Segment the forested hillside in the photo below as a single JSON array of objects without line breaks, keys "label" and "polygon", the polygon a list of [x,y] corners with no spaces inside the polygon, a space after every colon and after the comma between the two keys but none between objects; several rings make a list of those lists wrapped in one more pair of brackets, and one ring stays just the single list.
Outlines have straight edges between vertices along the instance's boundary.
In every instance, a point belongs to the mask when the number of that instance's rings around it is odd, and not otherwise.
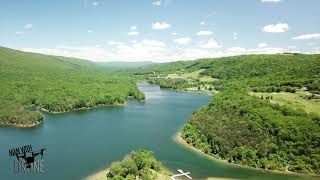
[{"label": "forested hillside", "polygon": [[[298,91],[305,94],[305,101],[312,101],[319,104],[320,81],[320,55],[284,54],[277,55],[251,55],[211,59],[205,59],[194,61],[190,64],[186,64],[175,68],[174,64],[165,64],[163,68],[159,67],[158,72],[148,74],[150,82],[159,83],[163,87],[171,87],[175,89],[184,89],[197,85],[199,90],[204,82],[194,79],[181,80],[171,77],[170,73],[183,74],[201,70],[200,75],[209,76],[218,80],[210,82],[205,82],[205,86],[212,86],[220,92],[214,95],[213,101],[206,106],[195,112],[182,131],[182,136],[188,143],[206,153],[233,163],[243,164],[248,166],[267,169],[288,170],[296,172],[320,174],[320,120],[319,113],[307,113],[301,108],[295,109],[289,103],[295,103],[294,99],[285,106],[277,104],[272,102],[273,97],[272,93],[282,92],[292,94]],[[266,92],[268,96],[255,97],[250,95],[251,92]],[[155,70],[151,66],[151,71]]]},{"label": "forested hillside", "polygon": [[128,97],[134,97],[138,99],[144,99],[144,95],[137,89],[135,80],[129,78],[129,76],[123,73],[118,73],[109,69],[100,67],[89,61],[71,58],[44,55],[24,52],[0,47],[0,119],[0,125],[13,125],[23,127],[27,127],[36,125],[42,122],[42,115],[38,112],[30,111],[29,107],[34,106],[50,112],[63,112],[83,108],[88,108],[100,105],[106,105],[123,104]]}]

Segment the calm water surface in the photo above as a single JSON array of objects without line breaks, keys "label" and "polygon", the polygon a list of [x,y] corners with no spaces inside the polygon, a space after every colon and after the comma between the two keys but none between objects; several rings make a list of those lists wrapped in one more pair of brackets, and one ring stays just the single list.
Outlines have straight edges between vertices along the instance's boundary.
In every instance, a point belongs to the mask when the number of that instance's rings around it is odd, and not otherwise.
[{"label": "calm water surface", "polygon": [[[196,109],[206,104],[210,101],[211,97],[203,94],[196,94],[160,89],[158,85],[143,84],[139,84],[139,88],[146,94],[146,102],[141,102],[134,100],[129,100],[125,107],[102,107],[84,111],[79,111],[60,114],[44,114],[45,122],[42,126],[29,129],[21,129],[8,127],[0,129],[0,180],[7,180],[23,179],[30,180],[44,180],[42,179],[55,180],[59,179],[66,180],[81,179],[95,172],[104,168],[112,162],[122,159],[124,155],[136,149],[143,148],[149,149],[154,151],[158,159],[169,169],[174,173],[177,168],[192,172],[191,175],[194,179],[202,179],[208,177],[230,178],[234,179],[253,180],[260,179],[283,180],[314,179],[310,177],[306,178],[298,176],[264,173],[260,171],[249,169],[210,160],[173,141],[173,136],[180,130]],[[19,174],[15,174],[13,170],[13,161],[16,157],[9,157],[8,149],[21,146],[31,144],[33,149],[48,148],[44,153],[44,173]]]}]

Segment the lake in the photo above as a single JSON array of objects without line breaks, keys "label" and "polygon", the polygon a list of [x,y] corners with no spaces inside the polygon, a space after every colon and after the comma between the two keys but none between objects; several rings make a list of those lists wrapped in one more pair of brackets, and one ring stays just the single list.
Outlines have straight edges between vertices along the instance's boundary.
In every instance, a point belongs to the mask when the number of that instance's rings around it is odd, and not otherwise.
[{"label": "lake", "polygon": [[[245,168],[219,161],[213,161],[175,142],[173,138],[191,116],[193,111],[208,103],[213,98],[207,95],[183,92],[178,92],[164,89],[160,89],[158,85],[153,85],[141,83],[137,86],[146,94],[146,101],[142,102],[135,100],[128,100],[127,105],[123,107],[101,107],[89,110],[77,111],[59,114],[52,114],[44,113],[45,123],[38,127],[26,129],[21,129],[10,127],[6,127],[0,128],[0,180],[31,179],[65,180],[81,179],[97,171],[103,169],[113,161],[121,160],[125,155],[134,150],[141,148],[145,148],[154,151],[161,163],[174,173],[176,169],[182,169],[191,172],[191,176],[195,179],[202,179],[208,177],[230,178],[235,179],[252,180],[261,179],[284,180],[313,179],[310,177],[305,177],[293,175],[288,175],[272,173],[264,173],[259,170]],[[14,173],[13,163],[16,157],[9,157],[8,151],[12,148],[23,146],[31,144],[33,149],[47,148],[44,154],[43,161],[44,173]]]}]

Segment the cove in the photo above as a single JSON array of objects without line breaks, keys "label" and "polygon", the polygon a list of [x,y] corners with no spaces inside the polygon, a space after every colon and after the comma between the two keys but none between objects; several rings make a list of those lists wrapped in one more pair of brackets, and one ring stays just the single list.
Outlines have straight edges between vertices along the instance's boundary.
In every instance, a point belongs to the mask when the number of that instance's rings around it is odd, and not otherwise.
[{"label": "cove", "polygon": [[[174,141],[174,137],[179,131],[190,117],[194,111],[209,102],[212,97],[204,94],[199,94],[160,89],[158,85],[153,85],[141,83],[137,86],[146,94],[146,102],[141,102],[134,100],[128,100],[127,105],[123,107],[101,107],[89,110],[77,111],[59,114],[52,114],[44,113],[45,123],[41,126],[28,129],[22,129],[10,127],[6,127],[0,128],[0,180],[33,179],[39,180],[46,179],[50,180],[63,179],[70,180],[82,179],[95,172],[105,168],[110,163],[121,159],[127,154],[133,150],[143,148],[151,150],[155,152],[157,159],[161,161],[163,165],[173,172],[177,169],[182,169],[191,172],[191,176],[195,179],[204,179],[208,177],[254,180],[258,179],[287,180],[314,179],[310,177],[272,173],[264,173],[258,170],[250,169],[218,161],[214,161],[193,151]],[[12,148],[24,146],[32,143],[33,147],[43,148],[47,148],[44,154],[44,173],[19,173],[15,174],[13,170],[13,163],[16,157],[9,157],[8,150]]]}]

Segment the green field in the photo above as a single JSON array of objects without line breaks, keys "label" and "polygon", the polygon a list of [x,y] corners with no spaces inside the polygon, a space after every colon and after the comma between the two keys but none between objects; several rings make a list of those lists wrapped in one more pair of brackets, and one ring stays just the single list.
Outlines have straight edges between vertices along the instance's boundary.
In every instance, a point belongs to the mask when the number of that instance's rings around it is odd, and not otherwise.
[{"label": "green field", "polygon": [[103,68],[89,61],[71,58],[60,57],[29,53],[19,51],[5,48],[0,48],[0,88],[1,92],[0,97],[0,125],[11,125],[23,127],[35,126],[43,121],[40,113],[29,111],[28,107],[33,106],[51,112],[63,112],[77,109],[94,107],[98,105],[108,105],[123,104],[128,97],[134,97],[138,99],[144,99],[144,95],[138,90],[135,84],[135,79],[131,79],[126,73],[119,73],[109,68]]},{"label": "green field", "polygon": [[282,92],[276,93],[277,92],[271,93],[265,93],[259,92],[255,93],[251,92],[250,94],[261,98],[262,96],[265,100],[267,97],[271,97],[267,99],[272,103],[275,103],[280,105],[284,105],[296,109],[301,109],[309,113],[316,113],[320,116],[320,99],[308,99],[311,95],[312,94],[304,91],[298,91],[295,93]]}]

